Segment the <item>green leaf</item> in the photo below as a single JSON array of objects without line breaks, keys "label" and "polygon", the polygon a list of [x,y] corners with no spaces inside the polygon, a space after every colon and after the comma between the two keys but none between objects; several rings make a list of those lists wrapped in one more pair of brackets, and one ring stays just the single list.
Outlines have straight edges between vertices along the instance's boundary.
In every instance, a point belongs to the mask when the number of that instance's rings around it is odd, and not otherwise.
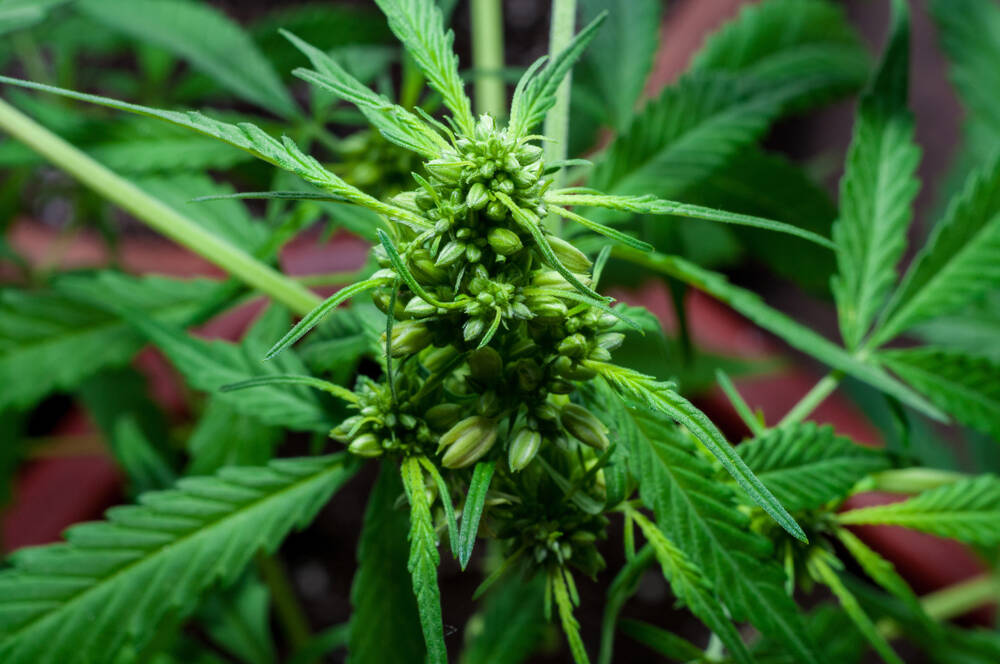
[{"label": "green leaf", "polygon": [[630,407],[646,408],[675,420],[687,428],[721,464],[753,501],[757,504],[791,535],[804,542],[806,538],[801,528],[781,504],[751,471],[717,428],[702,412],[676,392],[672,384],[660,382],[639,372],[604,363],[588,362],[587,366],[594,368],[626,401]]},{"label": "green leaf", "polygon": [[241,149],[262,160],[294,174],[322,190],[341,196],[355,204],[417,226],[426,226],[430,223],[414,213],[380,201],[360,191],[326,169],[314,158],[306,154],[286,137],[279,141],[251,123],[245,122],[234,124],[218,121],[197,112],[166,111],[32,82],[0,76],[0,82],[45,92],[159,119],[210,136]]},{"label": "green leaf", "polygon": [[425,650],[416,603],[412,592],[407,567],[408,549],[406,545],[408,523],[407,512],[396,508],[396,502],[403,491],[394,463],[382,461],[380,471],[366,508],[357,557],[359,565],[351,589],[352,610],[348,648],[353,664],[410,664],[415,661],[423,661]]},{"label": "green leaf", "polygon": [[614,637],[619,614],[629,598],[637,591],[642,575],[655,559],[653,548],[647,544],[631,558],[627,558],[625,564],[621,567],[608,588],[601,628],[601,647],[598,660],[599,664],[611,664],[614,648]]},{"label": "green leaf", "polygon": [[975,355],[933,347],[921,347],[912,349],[883,351],[878,356],[889,368],[926,395],[934,403],[963,423],[978,429],[1000,441],[1000,363]]},{"label": "green leaf", "polygon": [[840,523],[848,525],[897,525],[960,541],[989,547],[1000,544],[1000,478],[994,475],[986,474],[926,491],[902,502],[861,508],[842,513],[837,517]]},{"label": "green leaf", "polygon": [[233,21],[211,6],[185,0],[78,0],[73,6],[91,19],[130,36],[141,43],[159,46],[187,61],[195,69],[200,70],[241,99],[258,105],[286,118],[290,118],[299,114],[294,102],[275,71],[248,35]]},{"label": "green leaf", "polygon": [[0,4],[0,35],[17,30],[26,28],[41,22],[47,17],[49,11],[69,1],[67,0],[3,0]]},{"label": "green leaf", "polygon": [[1000,140],[1000,104],[992,91],[1000,89],[1000,70],[996,67],[1000,59],[1000,10],[995,3],[972,0],[933,0],[930,4],[930,12],[936,23],[941,44],[951,63],[951,78],[972,120],[989,126],[996,140]]},{"label": "green leaf", "polygon": [[882,306],[896,278],[895,268],[905,248],[906,232],[912,216],[912,204],[919,188],[915,175],[920,153],[913,140],[914,125],[912,117],[906,107],[908,86],[909,15],[905,1],[894,0],[889,41],[878,71],[861,101],[841,185],[840,203],[841,215],[833,227],[833,237],[838,247],[838,274],[832,282],[842,335],[847,347],[852,350],[858,347]]},{"label": "green leaf", "polygon": [[711,586],[700,570],[660,529],[640,512],[630,512],[631,516],[639,526],[654,551],[664,576],[676,597],[688,607],[694,615],[704,622],[728,649],[731,657],[738,662],[754,662],[735,627],[726,615],[723,607],[714,596]]},{"label": "green leaf", "polygon": [[519,664],[528,659],[539,645],[545,635],[544,602],[544,580],[539,576],[525,582],[513,575],[497,586],[487,596],[481,611],[470,618],[465,629],[465,639],[468,645],[461,658],[462,664]]},{"label": "green leaf", "polygon": [[454,34],[449,30],[445,31],[440,10],[434,0],[375,0],[388,19],[390,28],[405,47],[407,52],[422,70],[429,84],[442,95],[445,106],[450,110],[459,129],[467,135],[473,135],[474,121],[469,100],[465,93],[464,85],[458,71],[458,58],[452,48]]},{"label": "green leaf", "polygon": [[393,104],[384,96],[374,92],[352,76],[330,56],[288,32],[282,31],[283,35],[293,43],[311,62],[316,71],[299,68],[292,72],[299,78],[327,90],[356,105],[370,122],[385,138],[394,143],[431,159],[439,157],[442,153],[450,150],[448,143],[414,114],[398,105]]},{"label": "green leaf", "polygon": [[894,295],[883,317],[884,323],[873,336],[872,345],[880,345],[916,324],[939,315],[951,313],[1000,287],[1000,158],[994,158],[991,162],[970,175],[963,192],[953,201],[944,219],[936,224],[930,237],[913,262],[898,290]]},{"label": "green leaf", "polygon": [[325,392],[350,403],[357,403],[358,399],[356,394],[344,387],[310,375],[286,374],[274,374],[266,376],[259,376],[235,383],[222,386],[219,392],[231,392],[245,389],[278,385],[301,385]]},{"label": "green leaf", "polygon": [[680,197],[686,189],[728,162],[739,150],[757,140],[779,112],[779,99],[770,95],[750,95],[738,80],[725,75],[713,75],[709,77],[688,77],[665,89],[659,98],[648,103],[634,119],[630,128],[610,145],[605,156],[593,171],[589,184],[602,191],[622,195],[654,195],[665,198]]},{"label": "green leaf", "polygon": [[829,501],[844,498],[856,483],[872,473],[889,468],[889,459],[878,451],[853,443],[850,439],[835,435],[832,426],[820,427],[810,421],[773,429],[736,448],[748,466],[786,508],[793,512],[819,508]]},{"label": "green leaf", "polygon": [[425,488],[425,484],[420,462],[417,457],[408,457],[403,462],[401,469],[402,482],[411,508],[409,537],[410,551],[407,567],[411,575],[413,590],[416,597],[425,644],[427,648],[427,663],[440,664],[447,661],[447,651],[444,640],[440,593],[437,581],[437,568],[440,561],[430,501]]},{"label": "green leaf", "polygon": [[704,652],[699,648],[685,639],[673,633],[651,624],[636,620],[626,619],[621,622],[621,631],[631,638],[641,643],[662,656],[678,662],[689,662],[701,660],[704,656]]},{"label": "green leaf", "polygon": [[869,58],[863,43],[848,21],[842,8],[832,3],[820,0],[769,0],[764,2],[744,6],[739,15],[710,36],[696,56],[691,67],[692,73],[724,72],[755,81],[762,90],[791,89],[789,103],[796,108],[820,103],[860,87],[865,81],[869,66]]},{"label": "green leaf", "polygon": [[589,664],[590,661],[580,633],[580,625],[573,613],[574,605],[565,576],[570,573],[562,567],[558,567],[549,572],[548,582],[551,586],[551,591],[556,603],[562,628],[568,642],[573,660],[576,664]]},{"label": "green leaf", "polygon": [[484,508],[487,495],[495,468],[496,462],[480,462],[475,465],[462,512],[461,528],[458,546],[460,563],[463,570],[466,568],[471,557]]},{"label": "green leaf", "polygon": [[702,268],[678,256],[643,253],[628,249],[615,248],[612,255],[624,258],[631,262],[678,279],[725,303],[761,327],[777,335],[793,347],[812,356],[831,367],[864,381],[934,419],[946,421],[947,417],[923,397],[878,367],[861,360],[788,316],[766,305],[757,294],[729,283],[723,275]]},{"label": "green leaf", "polygon": [[749,518],[736,507],[736,493],[714,479],[714,470],[697,452],[693,443],[677,431],[674,425],[661,416],[619,406],[604,416],[629,452],[629,465],[639,484],[642,500],[655,511],[659,526],[689,558],[697,563],[734,620],[750,620],[764,635],[777,641],[800,662],[823,662],[820,652],[807,635],[796,605],[784,590],[785,575],[774,559],[770,542],[750,529]]},{"label": "green leaf", "polygon": [[1000,362],[1000,345],[993,343],[1000,333],[1000,292],[995,292],[951,315],[938,317],[917,326],[913,332],[924,341],[931,344],[982,356],[995,362]]},{"label": "green leaf", "polygon": [[525,73],[517,84],[512,101],[509,126],[512,133],[519,137],[526,135],[544,119],[547,112],[555,103],[556,93],[561,83],[591,40],[607,15],[601,14],[574,36],[572,41],[558,54],[547,56],[535,62]]},{"label": "green leaf", "polygon": [[[7,407],[26,408],[53,391],[70,389],[103,368],[124,365],[144,344],[143,339],[127,324],[97,307],[61,293],[35,293],[18,289],[3,289],[0,293],[0,384],[6,386],[0,392],[0,411]],[[203,280],[186,282],[158,277],[135,278],[120,275],[115,278],[102,281],[102,296],[135,307],[151,318],[171,322],[180,322],[196,311],[209,283]],[[76,276],[57,279],[54,284],[58,291],[64,283],[97,282],[94,277]]]},{"label": "green leaf", "polygon": [[[580,4],[584,21],[590,21],[607,11],[607,18],[577,65],[573,81],[574,88],[593,96],[600,105],[602,122],[619,131],[625,131],[631,123],[634,113],[634,107],[645,85],[659,42],[661,3],[656,0],[582,0]],[[577,96],[578,90],[574,89],[573,95]]]},{"label": "green leaf", "polygon": [[191,475],[211,474],[225,465],[262,465],[273,456],[273,452],[282,436],[278,428],[266,426],[259,419],[241,413],[226,400],[213,395],[208,400],[202,415],[188,439],[187,448],[191,458],[186,474]]},{"label": "green leaf", "polygon": [[353,472],[342,456],[276,460],[266,467],[225,468],[215,476],[181,479],[174,490],[144,494],[139,505],[109,509],[106,521],[75,526],[66,532],[67,543],[21,550],[9,558],[13,568],[0,572],[0,657],[12,664],[58,664],[69,661],[110,661],[126,641],[137,647],[149,641],[161,619],[171,612],[187,615],[194,607],[198,596],[213,583],[232,583],[258,549],[273,551],[290,530],[304,526]]},{"label": "green leaf", "polygon": [[199,621],[212,640],[247,664],[274,664],[277,660],[273,638],[270,629],[270,596],[267,588],[251,569],[237,583],[221,592],[208,597],[199,611]]}]

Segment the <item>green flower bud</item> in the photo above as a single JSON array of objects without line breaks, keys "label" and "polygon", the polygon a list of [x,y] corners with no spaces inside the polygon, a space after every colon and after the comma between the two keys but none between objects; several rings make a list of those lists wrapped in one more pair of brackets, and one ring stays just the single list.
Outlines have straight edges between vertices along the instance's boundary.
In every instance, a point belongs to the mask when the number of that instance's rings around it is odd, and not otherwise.
[{"label": "green flower bud", "polygon": [[569,394],[573,392],[575,388],[571,383],[563,380],[554,380],[550,382],[548,387],[549,391],[555,394]]},{"label": "green flower bud", "polygon": [[439,431],[445,431],[452,427],[459,419],[465,408],[459,404],[449,403],[442,403],[428,409],[424,415],[424,419],[432,429]]},{"label": "green flower bud", "polygon": [[513,194],[515,190],[515,184],[510,178],[503,176],[499,176],[494,179],[492,189],[499,192],[509,195]]},{"label": "green flower bud", "polygon": [[431,331],[423,322],[415,321],[404,321],[396,323],[393,327],[392,334],[391,355],[395,358],[402,358],[417,353],[430,344],[433,338]]},{"label": "green flower bud", "polygon": [[563,406],[560,415],[560,421],[563,426],[570,434],[581,442],[599,451],[605,451],[609,445],[608,431],[602,422],[584,408],[576,404],[569,403]]},{"label": "green flower bud", "polygon": [[390,199],[390,202],[396,206],[418,214],[422,212],[425,208],[422,207],[416,202],[417,192],[413,191],[409,191],[398,194]]},{"label": "green flower bud", "polygon": [[496,171],[496,164],[492,161],[487,161],[479,168],[478,175],[479,177],[485,180],[492,178]]},{"label": "green flower bud", "polygon": [[589,359],[602,362],[608,362],[611,358],[611,353],[605,348],[598,346],[590,350]]},{"label": "green flower bud", "polygon": [[458,351],[451,345],[440,348],[430,348],[423,356],[421,362],[426,369],[432,373],[436,373],[440,371],[458,355]]},{"label": "green flower bud", "polygon": [[[392,299],[390,293],[383,291],[375,291],[372,296],[373,302],[378,309],[384,313],[388,314],[389,304]],[[406,316],[402,302],[401,303],[397,297],[393,312],[394,317],[398,319],[404,319]]]},{"label": "green flower bud", "polygon": [[536,317],[549,320],[559,320],[566,316],[568,310],[566,305],[560,300],[551,296],[543,295],[533,297],[527,302],[527,306]]},{"label": "green flower bud", "polygon": [[330,431],[330,437],[339,442],[346,444],[352,439],[357,427],[362,423],[363,417],[359,415],[355,415],[344,420]]},{"label": "green flower bud", "polygon": [[552,422],[558,419],[559,415],[559,411],[551,402],[543,402],[534,408],[533,416],[542,421]]},{"label": "green flower bud", "polygon": [[431,316],[438,312],[436,307],[428,303],[420,297],[414,296],[410,300],[406,305],[404,309],[405,313],[417,318]]},{"label": "green flower bud", "polygon": [[422,190],[415,193],[414,198],[414,202],[420,211],[427,211],[434,207],[436,203],[433,197],[425,191]]},{"label": "green flower bud", "polygon": [[476,137],[481,140],[485,140],[491,137],[495,131],[495,123],[493,119],[489,114],[480,114],[475,130]]},{"label": "green flower bud", "polygon": [[591,261],[579,250],[571,244],[560,238],[555,236],[549,236],[548,240],[556,256],[563,265],[572,272],[583,273],[589,272],[592,266]]},{"label": "green flower bud", "polygon": [[499,227],[495,227],[488,233],[488,242],[497,254],[508,256],[522,249],[523,245],[518,235],[514,232],[508,229]]},{"label": "green flower bud", "polygon": [[581,358],[586,354],[589,345],[586,338],[582,334],[576,333],[565,338],[558,344],[557,349],[560,354],[572,358]]},{"label": "green flower bud", "polygon": [[467,418],[459,422],[441,436],[438,451],[447,448],[442,459],[442,466],[449,468],[460,468],[470,465],[486,454],[495,442],[497,434],[497,426],[495,421],[486,417],[475,415]]},{"label": "green flower bud", "polygon": [[511,174],[513,174],[521,170],[521,165],[516,156],[512,153],[508,152],[504,158],[503,166],[504,170]]},{"label": "green flower bud", "polygon": [[469,352],[468,361],[471,377],[482,385],[491,385],[495,383],[501,378],[503,369],[503,361],[498,352],[489,346]]},{"label": "green flower bud", "polygon": [[502,221],[507,217],[508,211],[506,207],[499,201],[493,201],[488,204],[486,211],[487,217],[495,221]]},{"label": "green flower bud", "polygon": [[515,185],[519,189],[527,189],[533,186],[538,180],[538,176],[528,169],[522,168],[522,169],[512,172],[511,177]]},{"label": "green flower bud", "polygon": [[466,250],[466,244],[456,240],[448,243],[439,253],[435,265],[441,267],[446,267],[452,265],[464,255]]},{"label": "green flower bud", "polygon": [[625,338],[625,335],[621,333],[605,333],[596,337],[597,344],[602,348],[612,351],[621,346]]},{"label": "green flower bud", "polygon": [[465,166],[464,162],[448,160],[436,159],[424,163],[428,172],[437,179],[446,184],[454,186],[459,184]]},{"label": "green flower bud", "polygon": [[373,433],[366,433],[359,436],[352,441],[348,448],[350,452],[356,455],[364,457],[376,457],[382,455],[384,451],[378,438]]},{"label": "green flower bud", "polygon": [[536,390],[542,381],[543,375],[541,369],[535,361],[530,359],[523,359],[516,362],[513,366],[513,373],[516,378],[518,389],[525,392],[532,392]]},{"label": "green flower bud", "polygon": [[508,453],[508,460],[510,468],[513,472],[517,472],[524,468],[533,460],[539,449],[542,441],[540,433],[525,427],[520,429],[514,436],[509,446]]},{"label": "green flower bud", "polygon": [[479,247],[475,245],[470,244],[466,246],[465,256],[468,262],[471,263],[475,263],[479,261],[482,255],[482,251]]},{"label": "green flower bud", "polygon": [[473,210],[479,210],[485,207],[489,201],[488,192],[485,186],[479,182],[475,182],[470,188],[466,196],[466,205]]},{"label": "green flower bud", "polygon": [[561,274],[554,270],[536,270],[532,275],[532,285],[544,288],[555,288],[569,290],[575,288],[565,280]]},{"label": "green flower bud", "polygon": [[495,391],[490,390],[480,395],[476,404],[476,412],[481,415],[489,417],[494,417],[500,413],[500,400]]},{"label": "green flower bud", "polygon": [[520,163],[526,165],[531,164],[540,160],[544,152],[542,147],[533,144],[525,143],[518,148],[516,155]]},{"label": "green flower bud", "polygon": [[474,318],[467,321],[463,326],[463,336],[466,341],[471,341],[480,337],[486,329],[486,323],[480,318]]},{"label": "green flower bud", "polygon": [[448,276],[446,272],[435,264],[427,254],[412,256],[409,263],[410,270],[420,283],[427,284],[440,283],[446,281]]}]

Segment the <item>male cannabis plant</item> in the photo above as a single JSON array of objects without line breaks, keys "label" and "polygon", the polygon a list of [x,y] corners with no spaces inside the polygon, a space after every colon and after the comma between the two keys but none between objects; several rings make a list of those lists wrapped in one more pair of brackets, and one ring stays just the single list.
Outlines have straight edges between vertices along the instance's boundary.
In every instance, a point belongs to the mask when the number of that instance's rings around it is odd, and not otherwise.
[{"label": "male cannabis plant", "polygon": [[[613,165],[642,146],[654,122],[637,121],[596,173],[613,191],[558,184],[563,170],[579,161],[547,160],[538,127],[556,103],[558,89],[605,19],[601,13],[561,50],[533,64],[518,81],[507,118],[473,114],[438,6],[431,0],[377,0],[391,27],[449,112],[444,118],[396,104],[364,85],[332,57],[290,33],[284,34],[313,64],[295,75],[356,105],[385,141],[414,154],[420,162],[407,191],[380,181],[378,196],[364,192],[286,139],[278,140],[251,123],[229,124],[196,113],[159,110],[8,78],[2,81],[155,117],[226,142],[305,180],[312,192],[273,191],[254,196],[354,204],[379,214],[373,263],[364,276],[311,310],[266,352],[267,368],[247,370],[247,359],[197,342],[144,313],[135,298],[106,298],[127,288],[112,274],[93,284],[70,280],[64,291],[79,300],[98,301],[165,350],[178,366],[268,420],[321,428],[331,415],[342,415],[329,433],[347,452],[223,468],[213,476],[181,478],[171,490],[144,494],[137,506],[113,509],[105,522],[72,528],[65,544],[19,552],[0,576],[0,654],[5,662],[139,661],[163,624],[192,612],[199,595],[215,582],[234,583],[258,549],[271,551],[292,528],[306,524],[365,459],[379,459],[381,470],[366,515],[348,644],[356,661],[376,661],[386,642],[398,638],[397,661],[448,660],[437,575],[440,538],[465,570],[478,539],[490,540],[492,571],[476,593],[499,593],[497,579],[515,579],[528,607],[541,593],[546,617],[555,609],[576,663],[590,661],[573,608],[581,603],[575,574],[593,578],[606,567],[598,547],[614,515],[624,518],[626,563],[610,587],[600,660],[609,661],[617,614],[647,567],[658,563],[674,594],[714,635],[707,651],[645,623],[622,623],[627,632],[670,657],[686,661],[844,661],[820,647],[820,640],[864,636],[887,662],[901,661],[887,642],[893,631],[869,617],[875,610],[942,640],[959,638],[940,625],[892,567],[845,526],[849,524],[899,524],[993,548],[1000,542],[1000,481],[992,476],[923,475],[889,470],[902,459],[865,448],[803,419],[846,373],[867,382],[894,400],[940,419],[944,408],[966,423],[996,432],[996,365],[927,348],[885,351],[878,349],[917,322],[969,302],[996,282],[1000,168],[995,162],[976,174],[890,298],[915,188],[912,122],[906,109],[907,6],[895,1],[889,47],[861,103],[832,241],[795,225],[664,199],[614,176]],[[743,403],[724,374],[719,379],[755,436],[737,452],[710,420],[669,383],[616,363],[614,353],[630,335],[646,331],[645,314],[600,295],[601,272],[613,256],[703,289],[835,369],[779,424],[769,427]],[[840,272],[833,285],[846,349],[834,344],[764,305],[757,297],[680,257],[664,255],[618,226],[631,215],[688,217],[775,231],[836,251]],[[291,346],[336,318],[353,298],[358,326],[374,340],[376,366],[348,386],[307,373]],[[391,628],[408,607],[391,605],[392,548],[374,545],[408,503],[408,567],[423,639],[416,645]],[[265,292],[298,302],[312,299],[242,253],[197,234],[225,267]],[[894,481],[920,494],[900,504],[838,512],[845,498],[857,490]],[[805,619],[791,593],[818,583],[830,588],[854,626],[818,612]],[[752,29],[788,11],[826,12],[815,0],[775,0],[747,12]],[[900,601],[895,605],[846,580],[836,541],[874,582]],[[755,101],[752,113],[768,113],[804,99],[803,85],[788,85]],[[698,66],[723,68],[739,39],[723,35]],[[569,240],[564,223],[604,238],[594,259]],[[252,333],[255,349],[284,316],[273,306]],[[16,123],[7,123],[37,149],[55,156],[59,150]],[[689,78],[682,85],[722,94],[725,76],[709,85]],[[734,623],[752,622],[762,637],[748,644]],[[304,386],[333,397],[342,405],[302,398]],[[886,372],[887,367],[927,394],[929,400]],[[139,215],[146,200],[134,192],[129,200]],[[92,185],[105,187],[114,175],[99,173]]]}]

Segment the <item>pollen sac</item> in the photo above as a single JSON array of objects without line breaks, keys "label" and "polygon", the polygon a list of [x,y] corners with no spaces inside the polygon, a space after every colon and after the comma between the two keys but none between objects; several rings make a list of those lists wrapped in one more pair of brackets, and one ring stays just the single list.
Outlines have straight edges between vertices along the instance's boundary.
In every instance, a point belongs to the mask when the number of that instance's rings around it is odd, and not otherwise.
[{"label": "pollen sac", "polygon": [[604,424],[584,408],[576,404],[569,403],[563,406],[560,415],[560,420],[564,428],[575,438],[584,444],[599,451],[604,451],[609,446],[608,431]]},{"label": "pollen sac", "polygon": [[462,468],[476,462],[490,450],[497,438],[497,425],[495,420],[487,417],[476,415],[467,418],[459,422],[440,437],[439,450],[445,450],[442,460],[442,465],[447,468]]},{"label": "pollen sac", "polygon": [[510,468],[513,472],[517,472],[523,469],[533,460],[541,445],[542,438],[539,432],[526,428],[521,428],[514,436],[510,444],[508,452],[508,461]]}]

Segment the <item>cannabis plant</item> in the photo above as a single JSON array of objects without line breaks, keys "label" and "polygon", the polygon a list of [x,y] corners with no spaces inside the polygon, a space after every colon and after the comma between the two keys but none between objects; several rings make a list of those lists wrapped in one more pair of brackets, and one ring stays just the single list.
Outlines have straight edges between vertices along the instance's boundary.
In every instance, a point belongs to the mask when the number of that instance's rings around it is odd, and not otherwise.
[{"label": "cannabis plant", "polygon": [[[897,572],[847,526],[890,523],[966,542],[989,554],[1000,544],[1000,479],[904,467],[911,456],[869,449],[805,419],[846,375],[870,385],[895,405],[944,422],[949,416],[996,437],[1000,420],[998,366],[987,358],[936,346],[885,347],[902,333],[993,292],[1000,281],[1000,161],[993,158],[974,171],[899,283],[896,276],[917,187],[913,121],[907,109],[908,15],[904,1],[894,0],[888,43],[859,105],[831,239],[799,225],[665,198],[652,166],[658,161],[712,171],[782,109],[802,107],[816,91],[816,78],[795,71],[830,51],[808,50],[803,59],[765,62],[753,77],[734,74],[775,20],[799,21],[798,11],[830,16],[823,2],[776,0],[752,9],[707,47],[692,74],[636,118],[619,109],[621,135],[582,185],[584,162],[565,159],[568,75],[608,17],[603,13],[521,75],[507,111],[474,115],[439,8],[432,0],[376,0],[446,113],[394,102],[360,82],[335,58],[288,31],[283,34],[311,64],[295,76],[356,106],[392,151],[407,150],[417,166],[404,186],[362,191],[286,137],[278,139],[254,124],[223,122],[195,112],[167,111],[4,77],[3,82],[164,120],[228,144],[301,179],[309,188],[255,192],[254,198],[345,203],[372,211],[376,242],[363,275],[321,303],[303,287],[122,180],[3,104],[0,122],[9,132],[171,237],[192,247],[273,300],[240,347],[203,341],[182,331],[233,300],[228,286],[101,273],[60,279],[57,301],[99,307],[123,337],[124,355],[134,352],[133,330],[160,348],[196,388],[213,392],[212,407],[250,414],[262,425],[328,433],[310,456],[271,459],[273,447],[251,463],[203,460],[183,479],[149,457],[127,459],[134,484],[152,489],[99,522],[72,527],[63,544],[17,551],[0,575],[0,657],[4,662],[139,661],[194,661],[195,642],[178,628],[191,615],[201,616],[215,643],[242,643],[218,624],[254,572],[275,579],[274,551],[291,529],[304,527],[364,463],[380,466],[364,519],[349,627],[300,644],[295,661],[310,661],[345,640],[353,662],[444,662],[459,647],[447,636],[437,575],[442,555],[453,557],[467,574],[476,547],[484,550],[486,609],[467,630],[466,662],[516,661],[534,649],[540,616],[559,623],[574,662],[588,662],[598,647],[577,621],[581,584],[609,573],[603,554],[612,523],[622,524],[625,563],[610,583],[599,655],[611,660],[618,616],[649,566],[657,565],[676,599],[713,634],[706,649],[652,624],[623,620],[622,630],[672,660],[719,662],[841,662],[855,659],[866,641],[886,662],[902,661],[888,641],[904,632],[938,658],[989,657],[1000,649],[995,632],[965,632],[938,622],[978,603],[998,587],[990,575],[944,598],[919,598]],[[600,294],[608,261],[627,262],[706,292],[832,369],[779,423],[752,412],[723,373],[719,379],[753,436],[738,448],[669,381],[615,361],[615,352],[630,339],[659,332],[647,313]],[[843,346],[810,330],[719,275],[628,232],[631,218],[715,221],[787,235],[834,253],[838,271],[832,282]],[[729,127],[705,152],[676,144],[667,154],[651,153],[657,113],[688,94],[688,103],[738,99],[715,123]],[[848,497],[869,488],[893,488],[915,495],[892,505],[841,510]],[[795,596],[825,586],[840,605],[804,612]],[[191,448],[205,447],[234,421],[224,417],[196,432]],[[856,42],[834,35],[839,62],[855,62]],[[23,318],[43,316],[45,303],[22,298]],[[289,330],[287,306],[303,316]],[[290,614],[279,582],[271,590]],[[623,175],[627,160],[646,164]],[[183,289],[200,293],[190,306]]]}]

